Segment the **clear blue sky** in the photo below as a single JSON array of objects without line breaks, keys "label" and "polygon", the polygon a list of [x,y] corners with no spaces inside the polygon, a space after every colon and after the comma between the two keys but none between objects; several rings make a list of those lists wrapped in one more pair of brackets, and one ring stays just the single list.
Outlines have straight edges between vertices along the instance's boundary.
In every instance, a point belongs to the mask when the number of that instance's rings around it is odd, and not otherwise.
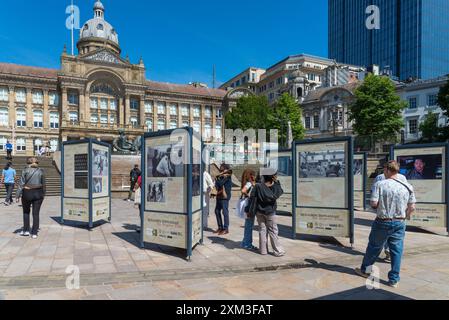
[{"label": "clear blue sky", "polygon": [[[222,83],[249,66],[266,68],[291,54],[307,53],[327,57],[327,0],[193,0],[150,0],[103,0],[106,10],[105,16],[118,32],[123,58],[128,54],[132,63],[136,63],[142,55],[147,69],[147,77],[152,80],[179,83],[187,83],[193,80],[212,84],[212,66],[216,64],[218,84]],[[16,0],[2,2],[0,14],[0,62],[5,62],[44,67],[59,68],[59,59],[65,43],[70,48],[70,33],[64,25],[68,16],[65,12],[66,6],[70,4],[70,0]],[[93,16],[93,9],[94,0],[74,0],[81,10],[81,25]],[[76,30],[76,40],[80,31]]]}]

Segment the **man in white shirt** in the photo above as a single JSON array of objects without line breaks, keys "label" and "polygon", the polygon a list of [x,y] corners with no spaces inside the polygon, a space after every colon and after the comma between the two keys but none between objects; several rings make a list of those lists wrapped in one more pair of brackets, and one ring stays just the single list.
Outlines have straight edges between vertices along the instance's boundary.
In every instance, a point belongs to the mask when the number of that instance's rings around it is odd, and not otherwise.
[{"label": "man in white shirt", "polygon": [[369,269],[373,266],[380,254],[386,242],[390,248],[391,256],[391,263],[392,269],[388,275],[389,281],[389,285],[396,288],[400,280],[400,271],[403,252],[403,245],[405,236],[406,220],[409,220],[415,209],[416,200],[413,188],[411,185],[400,181],[398,175],[400,167],[396,161],[391,161],[387,163],[386,172],[386,180],[380,182],[375,185],[371,200],[371,207],[377,210],[377,218],[373,224],[366,253],[361,267],[355,270],[358,275],[365,277],[370,277]]}]

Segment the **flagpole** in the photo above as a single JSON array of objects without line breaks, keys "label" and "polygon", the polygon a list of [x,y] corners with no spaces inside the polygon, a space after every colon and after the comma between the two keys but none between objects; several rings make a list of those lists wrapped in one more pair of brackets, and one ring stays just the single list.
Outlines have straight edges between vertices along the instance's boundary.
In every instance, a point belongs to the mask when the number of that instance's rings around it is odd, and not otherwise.
[{"label": "flagpole", "polygon": [[71,54],[73,57],[74,53],[74,9],[73,0],[71,0]]}]

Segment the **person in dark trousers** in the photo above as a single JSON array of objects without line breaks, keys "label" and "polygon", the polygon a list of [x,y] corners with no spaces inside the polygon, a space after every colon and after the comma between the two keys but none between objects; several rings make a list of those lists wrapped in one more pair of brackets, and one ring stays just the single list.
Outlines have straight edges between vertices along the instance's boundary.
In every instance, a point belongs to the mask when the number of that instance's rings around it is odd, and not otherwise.
[{"label": "person in dark trousers", "polygon": [[11,141],[7,141],[6,145],[7,157],[8,160],[12,160],[12,156],[13,146],[10,142]]},{"label": "person in dark trousers", "polygon": [[27,160],[28,166],[22,173],[17,192],[16,202],[19,202],[19,198],[21,197],[22,201],[24,224],[23,229],[20,234],[22,236],[30,236],[30,212],[32,206],[33,226],[31,230],[31,236],[33,239],[37,239],[39,228],[39,219],[40,209],[45,197],[46,189],[46,184],[45,175],[43,169],[39,168],[38,158],[32,157]]},{"label": "person in dark trousers", "polygon": [[274,256],[281,257],[285,255],[285,252],[279,241],[278,232],[278,228],[276,220],[277,200],[282,196],[283,192],[280,182],[277,179],[277,174],[268,174],[273,171],[271,169],[267,169],[267,173],[262,173],[263,178],[263,182],[257,184],[253,189],[250,196],[250,202],[249,215],[256,215],[259,226],[259,249],[261,255],[268,255],[268,238],[270,238]]},{"label": "person in dark trousers", "polygon": [[141,175],[141,172],[139,168],[139,165],[136,164],[134,168],[130,171],[130,184],[131,184],[127,201],[129,201],[130,202],[139,176]]},{"label": "person in dark trousers", "polygon": [[10,206],[13,202],[13,193],[15,182],[16,174],[16,170],[12,167],[12,163],[10,161],[5,167],[2,172],[2,183],[4,183],[6,189],[6,193],[5,206]]},{"label": "person in dark trousers", "polygon": [[218,229],[214,233],[221,235],[225,235],[229,234],[229,201],[231,200],[232,186],[232,171],[228,165],[222,164],[220,167],[220,174],[216,177],[216,181],[215,186],[217,190],[217,198],[215,212],[217,220]]}]

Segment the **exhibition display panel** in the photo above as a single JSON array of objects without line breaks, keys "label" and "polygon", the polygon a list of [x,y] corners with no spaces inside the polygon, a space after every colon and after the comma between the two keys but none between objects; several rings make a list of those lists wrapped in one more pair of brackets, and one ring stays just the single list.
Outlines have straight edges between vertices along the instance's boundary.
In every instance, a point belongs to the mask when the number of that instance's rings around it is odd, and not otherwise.
[{"label": "exhibition display panel", "polygon": [[354,208],[366,210],[366,201],[367,201],[366,197],[367,175],[367,153],[363,152],[364,153],[354,153],[354,162],[353,166],[354,180]]},{"label": "exhibition display panel", "polygon": [[353,142],[352,137],[321,139],[299,141],[294,143],[293,158],[293,239],[299,234],[350,238],[351,245],[354,243],[354,210],[353,195],[354,191],[353,182]]},{"label": "exhibition display panel", "polygon": [[169,246],[186,250],[188,260],[192,255],[193,248],[202,241],[202,163],[201,158],[202,142],[200,137],[193,132],[192,128],[184,128],[148,133],[144,136],[142,154],[142,198],[141,212],[142,222],[141,243],[142,247],[147,243]]},{"label": "exhibition display panel", "polygon": [[449,211],[448,207],[449,193],[448,183],[449,177],[449,144],[445,143],[437,143],[435,144],[415,145],[393,146],[391,152],[391,158],[397,161],[400,165],[402,174],[406,177],[408,182],[413,186],[417,202],[416,209],[407,225],[419,227],[433,227],[446,228],[449,232]]},{"label": "exhibition display panel", "polygon": [[95,222],[107,220],[111,222],[111,149],[109,145],[92,139],[80,140],[82,141],[64,142],[62,150],[62,164],[61,171],[62,173],[61,222],[68,221],[80,222],[88,224],[89,228],[93,228]]}]

